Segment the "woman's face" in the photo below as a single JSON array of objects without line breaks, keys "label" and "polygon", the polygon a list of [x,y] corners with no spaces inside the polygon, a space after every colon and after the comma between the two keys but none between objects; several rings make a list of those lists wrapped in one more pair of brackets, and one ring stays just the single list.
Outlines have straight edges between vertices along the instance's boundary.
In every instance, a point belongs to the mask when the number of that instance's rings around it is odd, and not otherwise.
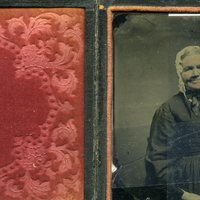
[{"label": "woman's face", "polygon": [[191,55],[187,56],[183,59],[182,64],[183,70],[181,74],[183,80],[186,88],[190,90],[200,90],[200,55],[194,54],[196,55]]}]

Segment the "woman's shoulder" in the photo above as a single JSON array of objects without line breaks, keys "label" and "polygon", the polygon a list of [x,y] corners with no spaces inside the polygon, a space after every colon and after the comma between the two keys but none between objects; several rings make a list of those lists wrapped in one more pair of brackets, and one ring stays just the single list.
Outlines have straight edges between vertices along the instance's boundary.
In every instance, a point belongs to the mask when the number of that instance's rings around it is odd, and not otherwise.
[{"label": "woman's shoulder", "polygon": [[174,95],[173,96],[160,105],[160,107],[156,110],[169,110],[173,107],[180,106],[180,103],[181,105],[184,101],[184,95],[180,93]]},{"label": "woman's shoulder", "polygon": [[183,93],[178,93],[170,98],[159,107],[156,112],[166,116],[171,115],[177,118],[188,118],[188,108],[186,100]]}]

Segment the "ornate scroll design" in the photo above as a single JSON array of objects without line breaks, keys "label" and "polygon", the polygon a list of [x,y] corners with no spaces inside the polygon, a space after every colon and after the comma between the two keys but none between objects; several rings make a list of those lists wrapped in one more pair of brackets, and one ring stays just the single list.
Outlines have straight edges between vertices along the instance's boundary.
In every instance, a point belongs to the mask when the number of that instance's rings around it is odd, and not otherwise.
[{"label": "ornate scroll design", "polygon": [[0,26],[0,47],[10,51],[15,55],[14,65],[15,69],[15,79],[36,79],[41,82],[41,89],[44,93],[48,101],[49,111],[46,121],[41,125],[38,126],[40,134],[36,139],[32,135],[22,136],[16,136],[14,139],[14,147],[12,154],[15,159],[12,163],[0,169],[0,189],[3,196],[1,198],[5,199],[20,200],[24,199],[29,200],[38,200],[42,199],[49,200],[81,200],[80,194],[82,187],[80,180],[83,177],[81,169],[81,157],[77,142],[78,133],[74,118],[73,120],[74,101],[77,97],[76,90],[79,81],[76,75],[76,68],[81,67],[80,59],[83,53],[82,38],[82,31],[79,24],[81,16],[60,15],[53,13],[45,13],[25,20],[23,17],[9,19],[6,24]]}]

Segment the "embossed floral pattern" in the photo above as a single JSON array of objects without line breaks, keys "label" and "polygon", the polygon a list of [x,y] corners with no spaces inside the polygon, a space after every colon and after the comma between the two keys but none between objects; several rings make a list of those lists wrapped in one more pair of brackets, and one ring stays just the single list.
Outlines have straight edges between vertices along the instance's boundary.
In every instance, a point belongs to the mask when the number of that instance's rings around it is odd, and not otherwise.
[{"label": "embossed floral pattern", "polygon": [[76,91],[79,80],[77,76],[76,68],[80,68],[82,64],[79,59],[83,53],[83,31],[79,25],[83,21],[82,16],[73,16],[65,14],[59,15],[52,12],[47,12],[25,20],[23,17],[13,18],[7,20],[7,27],[0,25],[0,47],[10,51],[15,57],[14,63],[16,79],[25,79],[27,80],[34,79],[38,80],[41,84],[40,88],[44,93],[48,102],[49,110],[46,121],[41,125],[38,126],[38,134],[36,138],[30,134],[26,136],[15,136],[14,141],[14,148],[12,152],[14,159],[12,163],[0,169],[0,188],[3,192],[2,197],[5,200],[42,200],[81,200],[82,196],[82,185],[81,180],[83,176],[81,168],[82,162],[81,153],[78,147],[77,141],[78,133],[77,126],[73,118],[74,102],[78,97]]}]

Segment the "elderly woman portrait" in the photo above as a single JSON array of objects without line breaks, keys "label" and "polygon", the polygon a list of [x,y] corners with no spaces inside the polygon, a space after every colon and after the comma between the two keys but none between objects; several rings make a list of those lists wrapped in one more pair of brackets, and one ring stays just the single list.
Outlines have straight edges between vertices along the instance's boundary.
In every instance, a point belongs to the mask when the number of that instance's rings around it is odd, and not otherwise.
[{"label": "elderly woman portrait", "polygon": [[129,13],[116,13],[114,17],[113,26],[113,86],[113,163],[116,168],[113,172],[112,187],[113,200],[192,200],[200,200],[200,41],[199,33],[200,27],[200,19],[199,15],[189,15],[181,13],[142,13],[133,12]]},{"label": "elderly woman portrait", "polygon": [[167,199],[172,200],[200,200],[200,46],[187,46],[179,52],[176,57],[176,68],[179,81],[179,93],[172,97],[158,108],[155,113],[152,121],[145,160],[147,177],[146,175],[146,181],[148,185],[167,185]]}]

